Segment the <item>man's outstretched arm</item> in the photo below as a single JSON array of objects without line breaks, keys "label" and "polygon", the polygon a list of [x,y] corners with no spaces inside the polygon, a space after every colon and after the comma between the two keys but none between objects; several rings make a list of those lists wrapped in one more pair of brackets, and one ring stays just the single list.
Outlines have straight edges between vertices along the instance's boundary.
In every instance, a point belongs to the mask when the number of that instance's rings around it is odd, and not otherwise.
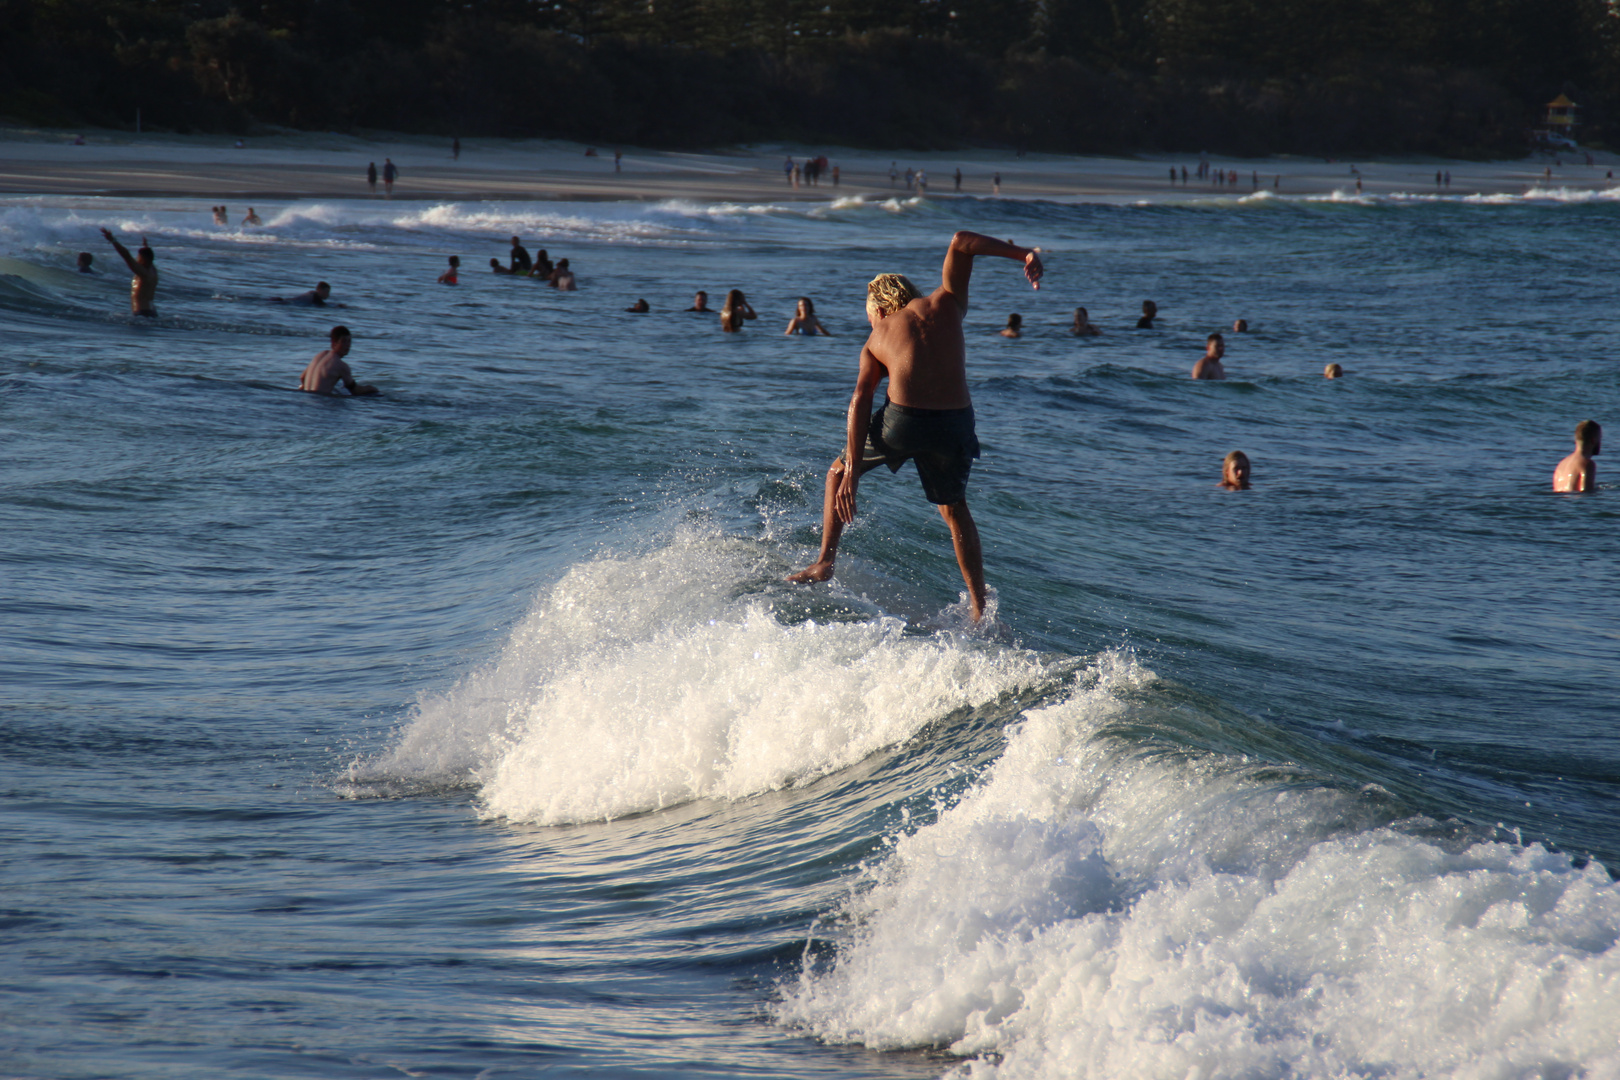
[{"label": "man's outstretched arm", "polygon": [[1044,270],[1036,249],[1025,248],[984,235],[960,230],[953,236],[944,261],[942,272],[942,288],[954,298],[964,311],[967,306],[968,286],[974,256],[981,255],[1015,259],[1023,263],[1025,275],[1033,287],[1038,288]]},{"label": "man's outstretched arm", "polygon": [[110,241],[112,245],[132,272],[139,272],[138,264],[126,247],[119,242],[109,229],[103,227],[100,232]]}]

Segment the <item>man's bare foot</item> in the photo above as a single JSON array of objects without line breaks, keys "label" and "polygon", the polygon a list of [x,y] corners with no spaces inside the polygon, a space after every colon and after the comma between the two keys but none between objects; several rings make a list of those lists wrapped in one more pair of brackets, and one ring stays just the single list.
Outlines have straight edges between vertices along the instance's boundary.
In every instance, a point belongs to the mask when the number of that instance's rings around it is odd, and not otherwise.
[{"label": "man's bare foot", "polygon": [[809,583],[829,580],[834,574],[834,563],[829,560],[823,560],[815,563],[803,570],[790,576],[786,580],[791,583]]}]

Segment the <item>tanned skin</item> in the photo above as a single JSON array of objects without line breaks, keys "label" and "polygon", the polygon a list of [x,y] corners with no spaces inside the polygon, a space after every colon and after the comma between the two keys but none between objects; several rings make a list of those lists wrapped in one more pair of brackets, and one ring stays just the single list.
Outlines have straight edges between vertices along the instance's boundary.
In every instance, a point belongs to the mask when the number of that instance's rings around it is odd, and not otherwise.
[{"label": "tanned skin", "polygon": [[[1037,289],[1044,270],[1037,251],[971,232],[955,233],[943,262],[941,287],[892,314],[867,308],[871,333],[861,352],[856,385],[847,412],[845,456],[831,465],[826,479],[822,544],[817,562],[787,579],[793,582],[825,581],[833,576],[838,544],[844,527],[855,519],[859,476],[876,465],[862,463],[876,390],[882,379],[888,378],[887,400],[899,405],[928,410],[958,410],[972,405],[965,372],[965,343],[963,324],[974,257],[982,255],[1022,261],[1026,278]],[[965,499],[938,508],[951,532],[958,563],[969,591],[972,619],[980,621],[986,599],[980,538]]]}]

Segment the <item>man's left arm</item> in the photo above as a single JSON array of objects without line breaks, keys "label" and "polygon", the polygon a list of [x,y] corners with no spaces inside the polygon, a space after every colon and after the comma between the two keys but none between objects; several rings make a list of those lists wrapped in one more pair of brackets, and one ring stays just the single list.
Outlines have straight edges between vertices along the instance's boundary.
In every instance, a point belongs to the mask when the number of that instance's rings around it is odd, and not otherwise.
[{"label": "man's left arm", "polygon": [[1044,269],[1036,249],[1025,248],[984,235],[966,231],[960,231],[953,235],[942,269],[942,288],[953,297],[964,312],[967,307],[968,286],[974,257],[978,255],[1010,258],[1023,262],[1025,275],[1033,287],[1038,288]]}]

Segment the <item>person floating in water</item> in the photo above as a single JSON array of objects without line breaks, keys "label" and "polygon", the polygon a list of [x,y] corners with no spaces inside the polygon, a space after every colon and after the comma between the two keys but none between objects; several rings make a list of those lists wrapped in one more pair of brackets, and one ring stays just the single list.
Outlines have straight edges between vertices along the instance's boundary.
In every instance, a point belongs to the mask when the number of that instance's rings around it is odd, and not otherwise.
[{"label": "person floating in water", "polygon": [[1343,377],[1345,371],[1338,362],[1333,362],[1326,365],[1324,372],[1324,377],[1328,379],[1337,379]]},{"label": "person floating in water", "polygon": [[110,242],[134,275],[131,282],[131,308],[134,315],[146,317],[155,317],[154,299],[159,277],[155,262],[155,256],[144,235],[137,255],[133,257],[108,229],[102,227],[101,232]]},{"label": "person floating in water", "polygon": [[529,275],[532,269],[532,262],[528,251],[521,243],[519,237],[514,235],[511,239],[510,268],[509,272],[515,275]]},{"label": "person floating in water", "polygon": [[554,288],[561,291],[577,291],[577,285],[575,276],[569,265],[569,259],[563,258],[558,261],[550,279]]},{"label": "person floating in water", "polygon": [[1589,419],[1579,423],[1575,430],[1575,449],[1572,453],[1560,461],[1555,470],[1553,488],[1555,492],[1587,492],[1595,489],[1596,481],[1595,463],[1592,459],[1599,454],[1601,447],[1601,427],[1596,421]]},{"label": "person floating in water", "polygon": [[453,255],[448,257],[448,269],[438,277],[437,282],[441,284],[457,285],[460,262],[459,257]]},{"label": "person floating in water", "polygon": [[643,298],[638,300],[625,310],[630,313],[650,313],[650,304]]},{"label": "person floating in water", "polygon": [[[936,505],[949,528],[975,623],[982,618],[986,599],[980,539],[964,494],[973,459],[980,455],[966,373],[963,324],[974,257],[1003,257],[1023,262],[1025,276],[1037,289],[1044,270],[1037,251],[966,231],[954,234],[942,265],[942,285],[926,297],[902,274],[881,274],[868,285],[867,316],[872,331],[860,355],[858,376],[847,414],[845,451],[831,465],[826,476],[822,539],[817,561],[787,580],[802,583],[831,579],[842,531],[855,518],[859,476],[881,464],[896,473],[906,460],[915,460],[926,498]],[[877,385],[888,378],[887,402],[873,413],[872,405]]]},{"label": "person floating in water", "polygon": [[1001,337],[1016,339],[1021,337],[1022,316],[1018,313],[1009,314],[1007,325],[999,333]]},{"label": "person floating in water", "polygon": [[1071,333],[1076,336],[1096,336],[1101,334],[1101,330],[1089,322],[1089,313],[1085,307],[1077,307],[1074,311],[1073,320],[1071,324]]},{"label": "person floating in water", "polygon": [[503,266],[497,258],[492,257],[490,260],[490,267],[494,273],[502,275],[509,275],[511,272],[507,267]]},{"label": "person floating in water", "polygon": [[254,208],[250,206],[249,211],[241,222],[245,226],[258,226],[262,225],[262,220]]},{"label": "person floating in water", "polygon": [[76,268],[78,272],[87,274],[96,272],[92,269],[93,259],[93,254],[89,252],[80,252],[77,256],[77,263]]},{"label": "person floating in water", "polygon": [[1239,318],[1234,321],[1232,329],[1234,333],[1246,333],[1249,329],[1249,325],[1245,319]]},{"label": "person floating in water", "polygon": [[785,335],[793,335],[812,336],[818,334],[825,336],[831,336],[819,322],[815,314],[813,301],[807,297],[798,297],[796,311],[785,331]]},{"label": "person floating in water", "polygon": [[330,347],[316,355],[302,373],[298,390],[335,397],[335,387],[341,382],[353,397],[379,394],[375,386],[355,383],[351,369],[344,358],[350,351],[352,340],[350,331],[345,326],[334,326],[330,332]]},{"label": "person floating in water", "polygon": [[743,327],[744,321],[756,319],[757,316],[741,290],[732,289],[727,294],[720,316],[722,331],[728,333],[739,332]]},{"label": "person floating in water", "polygon": [[1226,490],[1250,490],[1250,480],[1251,464],[1246,454],[1240,450],[1234,450],[1227,454],[1223,460],[1223,468],[1222,479],[1218,486]]},{"label": "person floating in water", "polygon": [[1206,342],[1206,353],[1194,365],[1191,376],[1194,380],[1223,380],[1225,376],[1224,368],[1221,361],[1224,355],[1224,337],[1218,332],[1209,335]]},{"label": "person floating in water", "polygon": [[[329,283],[321,281],[313,289],[289,298],[272,298],[272,302],[300,306],[326,307],[331,293],[331,287]],[[332,304],[333,307],[345,307],[341,304]]]},{"label": "person floating in water", "polygon": [[695,294],[694,305],[685,310],[689,312],[703,312],[707,313],[713,311],[707,305],[708,297],[707,291],[699,291]]},{"label": "person floating in water", "polygon": [[1157,307],[1155,302],[1151,300],[1144,300],[1142,304],[1142,315],[1136,325],[1136,329],[1153,329],[1153,323],[1157,316]]}]

